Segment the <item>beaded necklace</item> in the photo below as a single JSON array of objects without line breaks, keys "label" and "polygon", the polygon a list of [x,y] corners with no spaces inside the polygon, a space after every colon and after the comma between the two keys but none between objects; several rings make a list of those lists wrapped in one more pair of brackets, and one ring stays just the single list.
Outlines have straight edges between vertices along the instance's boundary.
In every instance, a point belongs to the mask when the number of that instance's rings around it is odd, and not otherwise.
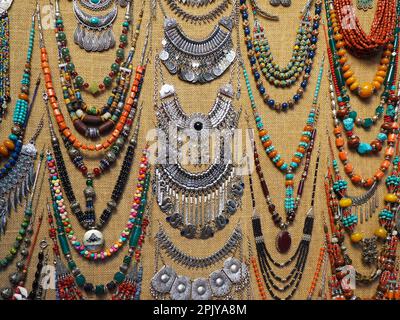
[{"label": "beaded necklace", "polygon": [[[257,212],[254,192],[252,184],[251,174],[249,174],[249,181],[251,193],[253,210],[252,223],[253,233],[255,240],[258,259],[264,283],[269,293],[273,299],[280,300],[284,300],[291,299],[295,293],[301,281],[308,255],[312,234],[314,218],[314,202],[319,163],[320,156],[318,152],[314,173],[314,177],[310,209],[308,211],[304,223],[302,240],[300,242],[293,256],[283,263],[278,262],[273,259],[265,244],[260,217]],[[281,269],[290,265],[294,261],[296,261],[295,265],[286,277],[278,276],[273,270],[271,264],[276,267]],[[278,251],[282,252],[282,248],[287,245],[288,239],[283,240],[278,239],[277,247]],[[280,297],[273,291],[284,292],[290,289],[290,293],[285,297]],[[256,168],[260,166],[257,160],[255,160]],[[279,286],[279,283],[283,284],[283,288]],[[265,186],[266,186],[265,180],[262,180]],[[257,158],[255,153],[255,159]],[[289,246],[291,241],[290,239]]]},{"label": "beaded necklace", "polygon": [[[32,174],[31,178],[29,178],[33,180],[30,193],[25,206],[24,212],[24,216],[14,243],[12,247],[8,253],[5,257],[0,259],[0,271],[5,270],[8,266],[15,258],[17,254],[25,240],[28,230],[30,226],[30,221],[32,220],[33,206],[33,200],[36,195],[40,195],[41,191],[41,186],[38,193],[36,191],[38,178],[42,163],[44,155],[44,153],[42,152],[38,161],[35,173]],[[2,216],[3,223],[6,216]]]},{"label": "beaded necklace", "polygon": [[[311,19],[309,13],[311,2],[308,2],[303,13],[291,61],[286,67],[279,67],[273,60],[267,39],[265,37],[264,29],[257,18],[258,7],[252,3],[252,8],[254,19],[253,35],[251,35],[248,7],[246,0],[240,0],[240,9],[242,16],[245,41],[252,72],[257,85],[257,89],[262,97],[265,104],[277,111],[281,110],[285,111],[297,104],[303,96],[304,91],[308,85],[308,81],[311,73],[314,58],[317,47],[319,25],[322,2],[321,0],[316,0],[315,5],[315,16]],[[303,79],[299,88],[293,98],[281,103],[274,100],[268,94],[261,78],[261,72],[265,75],[268,81],[276,87],[286,87],[295,83],[297,78],[304,72]],[[258,61],[260,69],[256,66]]]},{"label": "beaded necklace", "polygon": [[[132,60],[136,50],[136,45],[143,17],[145,1],[143,1],[143,5],[139,15],[138,22],[134,34],[131,48],[127,57],[122,64],[122,58],[118,58],[112,66],[111,76],[107,76],[104,82],[111,86],[111,77],[117,77],[116,84],[111,93],[104,107],[100,108],[93,106],[88,106],[85,102],[81,91],[83,79],[74,71],[74,66],[71,62],[70,52],[66,45],[66,40],[58,41],[59,63],[60,80],[63,91],[64,102],[66,106],[75,129],[81,134],[91,139],[95,139],[108,134],[115,129],[122,130],[128,112],[124,107],[129,91],[129,87],[132,74]],[[56,8],[56,37],[59,38],[63,33],[63,22],[60,11]],[[130,14],[127,13],[126,19],[130,21]],[[105,89],[105,84],[101,86]],[[147,42],[144,47],[146,48]]]},{"label": "beaded necklace", "polygon": [[[340,182],[337,165],[334,160],[332,160],[335,178],[329,169],[325,182],[325,187],[327,198],[327,203],[332,236],[330,240],[328,229],[326,227],[326,237],[328,244],[329,255],[332,267],[332,273],[331,286],[333,299],[360,299],[354,293],[355,285],[348,284],[347,276],[354,268],[344,243],[344,230],[352,232],[351,239],[353,243],[358,243],[364,240],[362,233],[353,233],[357,220],[357,216],[353,215],[350,208],[351,204],[346,197],[346,184]],[[370,276],[363,276],[355,270],[355,280],[359,283],[368,283],[376,280],[380,280],[374,298],[375,299],[398,299],[400,295],[398,284],[396,283],[398,270],[395,266],[398,239],[395,221],[399,203],[397,202],[399,181],[399,164],[400,160],[396,151],[396,156],[393,162],[393,167],[392,174],[386,178],[386,184],[389,193],[384,196],[385,206],[381,211],[379,215],[379,222],[380,226],[375,232],[375,236],[383,239],[383,245],[378,256],[370,257],[370,251],[363,255],[364,262],[371,262],[365,259],[372,259],[378,267]]]},{"label": "beaded necklace", "polygon": [[[322,59],[312,105],[309,114],[306,125],[303,132],[298,146],[290,164],[286,163],[278,152],[273,144],[270,136],[265,128],[260,114],[257,108],[245,68],[243,67],[244,76],[246,81],[246,85],[258,132],[259,137],[265,150],[267,155],[278,169],[285,174],[285,209],[287,217],[284,223],[275,210],[275,206],[270,206],[269,210],[273,216],[273,220],[281,230],[280,235],[291,241],[290,235],[286,230],[289,224],[293,222],[303,189],[304,179],[300,182],[298,192],[298,197],[294,199],[294,184],[295,172],[300,165],[304,157],[310,148],[316,136],[316,123],[319,107],[317,106],[318,98],[322,76],[324,58]],[[263,190],[267,199],[269,199],[269,194],[268,190]]]},{"label": "beaded necklace", "polygon": [[107,292],[112,292],[125,280],[133,259],[135,259],[135,265],[139,263],[140,259],[141,250],[148,222],[147,214],[145,213],[147,204],[147,195],[150,183],[150,177],[148,157],[148,149],[143,150],[139,180],[142,189],[142,193],[138,195],[136,193],[133,203],[130,215],[132,225],[131,232],[127,231],[125,235],[126,241],[129,240],[129,247],[127,255],[123,258],[123,262],[118,271],[114,276],[114,279],[106,284],[93,285],[92,283],[88,283],[73,259],[68,242],[68,235],[70,226],[64,222],[69,222],[65,208],[63,204],[63,200],[61,188],[58,182],[59,176],[54,158],[51,153],[47,153],[47,161],[51,177],[49,180],[52,197],[54,216],[56,221],[58,238],[62,252],[68,264],[68,268],[72,273],[75,279],[77,286],[84,289],[88,293],[94,293],[101,296]]},{"label": "beaded necklace", "polygon": [[[361,26],[359,19],[355,16],[355,12],[353,8],[352,0],[336,0],[332,3],[334,4],[338,22],[338,26],[341,31],[346,46],[357,54],[362,55],[371,54],[388,42],[391,37],[392,31],[395,25],[396,15],[395,6],[396,0],[378,0],[377,9],[375,13],[373,22],[371,26],[370,33],[367,35]],[[349,14],[353,15],[351,26],[346,25],[345,21],[347,21]]]},{"label": "beaded necklace", "polygon": [[[395,89],[395,85],[391,85],[390,93],[387,104],[388,105],[386,114],[384,118],[384,123],[381,127],[381,132],[377,135],[377,139],[372,142],[371,145],[367,143],[360,143],[358,137],[352,135],[352,127],[348,126],[349,122],[344,122],[344,126],[348,129],[347,135],[358,141],[358,145],[357,149],[360,154],[365,154],[375,149],[379,152],[382,148],[382,144],[387,139],[387,145],[384,154],[384,159],[381,163],[378,169],[371,178],[364,178],[360,175],[356,173],[353,165],[348,159],[348,154],[344,148],[344,139],[342,133],[343,129],[337,117],[334,87],[333,83],[331,79],[335,77],[335,75],[331,70],[329,74],[330,87],[329,85],[332,111],[332,115],[334,122],[334,128],[333,132],[336,138],[335,141],[336,146],[339,152],[339,158],[343,164],[347,175],[351,180],[353,184],[366,188],[370,188],[384,177],[385,173],[389,166],[394,153],[394,147],[399,131],[399,126],[397,122],[397,114],[399,106],[398,96],[394,95]],[[349,140],[349,146],[352,144]],[[400,87],[399,91],[398,95],[400,95]]]},{"label": "beaded necklace", "polygon": [[[394,40],[392,46],[392,52],[388,63],[385,67],[386,79],[383,81],[384,85],[384,90],[381,95],[381,100],[379,105],[375,110],[375,116],[363,119],[358,117],[356,111],[352,109],[350,97],[347,93],[344,78],[352,75],[351,72],[347,74],[341,72],[340,64],[345,65],[346,59],[343,59],[338,56],[340,49],[338,52],[333,44],[332,35],[332,29],[329,25],[329,39],[328,54],[330,65],[330,71],[332,75],[332,80],[334,88],[330,90],[336,92],[338,103],[337,111],[335,109],[335,116],[343,122],[349,147],[356,150],[363,155],[372,152],[379,152],[385,139],[384,135],[378,134],[377,139],[369,145],[360,143],[360,138],[353,133],[354,125],[368,129],[378,122],[386,108],[386,113],[389,117],[384,117],[383,122],[390,122],[390,117],[394,117],[393,107],[389,102],[390,94],[392,96],[397,76],[398,56],[398,40],[399,34],[397,30],[394,34]],[[383,129],[387,124],[382,125]],[[327,44],[328,41],[326,36]]]},{"label": "beaded necklace", "polygon": [[0,123],[1,123],[6,113],[7,109],[7,104],[11,101],[10,92],[10,42],[9,21],[8,10],[12,4],[13,0],[2,1],[0,8]]},{"label": "beaded necklace", "polygon": [[32,16],[31,27],[29,36],[29,40],[26,63],[25,63],[23,76],[21,82],[20,95],[19,93],[13,113],[13,127],[11,128],[11,132],[7,139],[0,143],[0,160],[7,161],[0,169],[0,181],[5,178],[15,165],[22,150],[24,133],[27,125],[30,113],[30,107],[33,107],[34,99],[29,107],[29,93],[31,74],[31,68],[32,54],[35,35],[35,21],[36,7]]},{"label": "beaded necklace", "polygon": [[[34,225],[36,218],[36,214],[38,207],[42,187],[44,180],[44,176],[45,170],[43,170],[38,194],[36,194],[36,182],[33,190],[25,206],[25,213],[23,222],[17,236],[15,245],[10,251],[10,255],[5,258],[5,263],[3,266],[3,258],[1,261],[1,268],[4,268],[13,261],[19,251],[21,258],[16,264],[16,271],[10,274],[8,277],[11,286],[0,289],[0,297],[5,300],[26,300],[28,297],[28,292],[24,285],[26,281],[29,266],[33,252],[35,248],[43,217],[43,213],[39,216],[36,228],[36,232],[34,232]],[[38,164],[37,173],[39,173],[42,159]],[[36,195],[36,201],[35,206],[33,206],[33,200]]]},{"label": "beaded necklace", "polygon": [[[100,166],[93,169],[93,176],[99,176],[110,167],[110,163],[114,162],[119,151],[126,141],[125,137],[129,134],[129,131],[132,124],[132,118],[135,114],[137,102],[137,97],[144,74],[145,69],[144,60],[145,62],[146,49],[142,53],[142,58],[141,65],[136,68],[135,80],[132,85],[131,90],[123,108],[124,110],[118,123],[111,135],[102,142],[92,145],[87,145],[79,140],[71,131],[66,124],[58,102],[52,81],[52,79],[48,56],[44,41],[41,23],[39,23],[41,55],[41,64],[43,73],[46,80],[46,86],[48,99],[58,126],[60,133],[62,132],[64,144],[69,151],[70,156],[73,158],[73,162],[85,177],[88,173],[88,169],[83,162],[83,158],[78,150],[81,149],[87,151],[97,152],[101,150],[110,149],[111,153],[107,153],[105,158],[100,161]],[[40,22],[40,14],[38,18]]]},{"label": "beaded necklace", "polygon": [[[125,49],[128,43],[128,33],[130,28],[132,7],[130,1],[128,4],[125,11],[124,22],[123,20],[121,34],[119,38],[119,44],[116,51],[116,57],[110,68],[110,72],[104,78],[100,84],[90,84],[84,80],[84,79],[76,70],[76,68],[72,61],[72,58],[70,54],[71,50],[67,47],[67,37],[64,30],[64,26],[59,4],[59,0],[55,0],[55,19],[56,37],[57,45],[61,62],[59,63],[64,67],[60,67],[60,71],[64,70],[71,83],[74,85],[74,88],[77,92],[76,98],[81,97],[80,89],[92,94],[92,95],[96,95],[110,88],[115,80],[117,84],[121,75],[120,73],[120,69],[124,59],[125,53]],[[137,41],[137,34],[132,40],[132,47],[130,51],[133,51]],[[129,53],[129,57],[133,53]],[[140,23],[138,25],[140,29]]]}]

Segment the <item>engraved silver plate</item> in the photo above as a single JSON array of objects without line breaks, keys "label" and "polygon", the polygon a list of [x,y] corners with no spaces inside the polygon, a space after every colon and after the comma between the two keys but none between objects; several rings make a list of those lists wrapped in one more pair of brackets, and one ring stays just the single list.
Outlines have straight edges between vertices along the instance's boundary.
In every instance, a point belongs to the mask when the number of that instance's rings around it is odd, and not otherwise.
[{"label": "engraved silver plate", "polygon": [[8,10],[12,4],[13,2],[13,0],[0,0],[0,13],[2,13]]},{"label": "engraved silver plate", "polygon": [[174,282],[170,291],[171,299],[174,300],[190,300],[191,288],[191,279],[185,276],[177,276]]},{"label": "engraved silver plate", "polygon": [[209,284],[208,279],[202,278],[198,278],[193,281],[192,286],[192,299],[195,300],[210,300],[212,296],[212,292]]},{"label": "engraved silver plate", "polygon": [[223,270],[228,277],[231,281],[232,283],[236,284],[243,280],[247,277],[247,273],[248,271],[247,266],[243,263],[241,263],[238,259],[231,257],[224,261],[224,266]]},{"label": "engraved silver plate", "polygon": [[221,270],[217,271],[214,271],[214,272],[210,274],[210,283],[211,289],[215,297],[221,297],[225,296],[231,291],[232,285],[231,281],[229,279],[225,273]]},{"label": "engraved silver plate", "polygon": [[162,293],[166,293],[170,292],[172,286],[175,280],[176,276],[176,272],[169,266],[164,266],[163,268],[154,275],[151,281],[152,286],[157,292]]}]

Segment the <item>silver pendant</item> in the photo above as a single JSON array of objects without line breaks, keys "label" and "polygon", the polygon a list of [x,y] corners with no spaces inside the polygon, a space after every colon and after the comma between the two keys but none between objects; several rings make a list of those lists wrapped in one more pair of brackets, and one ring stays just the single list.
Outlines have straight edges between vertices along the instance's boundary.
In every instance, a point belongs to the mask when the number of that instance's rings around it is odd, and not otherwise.
[{"label": "silver pendant", "polygon": [[104,244],[104,238],[103,233],[96,229],[91,229],[85,233],[83,239],[83,243],[86,249],[91,252],[98,252],[103,248]]}]

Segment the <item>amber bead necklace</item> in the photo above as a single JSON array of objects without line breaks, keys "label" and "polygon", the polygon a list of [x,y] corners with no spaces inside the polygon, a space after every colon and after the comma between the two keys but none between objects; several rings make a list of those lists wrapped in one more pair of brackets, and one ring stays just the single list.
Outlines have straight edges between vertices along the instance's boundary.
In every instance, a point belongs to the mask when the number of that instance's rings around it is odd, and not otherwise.
[{"label": "amber bead necklace", "polygon": [[[360,143],[360,138],[353,133],[353,129],[355,125],[368,130],[383,117],[383,122],[388,122],[393,115],[393,106],[390,106],[389,101],[390,95],[394,93],[394,86],[397,77],[398,55],[398,36],[399,38],[398,27],[394,33],[394,40],[392,46],[392,52],[388,61],[388,65],[385,67],[386,79],[380,78],[384,85],[384,89],[381,95],[381,99],[373,117],[368,117],[363,119],[357,116],[357,112],[352,107],[350,97],[347,93],[344,79],[352,76],[352,72],[348,73],[342,74],[340,65],[344,63],[344,66],[349,67],[342,58],[338,55],[339,51],[334,47],[332,36],[333,32],[330,26],[328,30],[329,40],[325,29],[325,36],[331,73],[334,79],[332,79],[338,102],[336,114],[339,120],[343,122],[348,142],[350,148],[355,149],[362,154],[375,153],[381,151],[384,136],[380,136],[368,146]],[[358,151],[360,144],[362,149]],[[386,115],[383,114],[386,108]]]},{"label": "amber bead necklace", "polygon": [[[355,26],[343,27],[345,17],[345,6],[351,7],[351,0],[341,0],[337,1],[327,0],[325,2],[328,25],[331,30],[329,46],[330,45],[332,50],[336,50],[340,64],[338,71],[342,77],[343,85],[347,85],[352,92],[356,94],[361,98],[367,98],[371,97],[373,93],[379,90],[382,86],[388,73],[393,71],[388,72],[389,64],[392,58],[393,50],[397,43],[393,44],[393,33],[397,27],[396,11],[399,15],[400,6],[400,2],[397,3],[397,10],[395,6],[396,1],[388,0],[379,0],[378,7],[371,29],[371,33],[368,37],[362,30],[357,18],[355,18]],[[347,61],[347,54],[346,47],[358,55],[370,55],[383,46],[384,48],[379,66],[373,81],[367,82],[359,82]],[[347,15],[353,15],[355,12],[347,12]]]}]

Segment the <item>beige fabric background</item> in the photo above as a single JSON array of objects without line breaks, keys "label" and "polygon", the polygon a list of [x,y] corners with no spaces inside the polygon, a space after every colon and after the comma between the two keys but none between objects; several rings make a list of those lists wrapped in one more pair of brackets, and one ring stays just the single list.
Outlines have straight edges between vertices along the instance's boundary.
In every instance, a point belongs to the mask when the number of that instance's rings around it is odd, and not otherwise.
[{"label": "beige fabric background", "polygon": [[[276,146],[286,160],[291,157],[296,147],[309,110],[316,81],[319,62],[326,47],[321,26],[318,52],[310,83],[301,103],[286,113],[277,113],[264,106],[251,79],[251,84],[266,126]],[[316,216],[311,246],[305,273],[294,299],[305,299],[313,276],[320,248],[323,242],[322,215],[326,215],[325,196],[323,186],[323,177],[326,171],[327,143],[325,131],[333,132],[326,78],[325,74],[319,100],[321,111],[318,127],[319,131],[316,145],[321,144],[321,161],[316,198],[315,211]],[[247,177],[246,190],[242,209],[234,216],[226,229],[217,233],[212,240],[187,240],[182,238],[178,232],[165,223],[164,216],[154,204],[152,212],[152,234],[156,232],[158,219],[164,224],[167,232],[181,249],[193,255],[205,256],[221,247],[240,218],[245,237],[250,237],[254,249],[251,226],[251,205]],[[153,89],[153,67],[151,63],[147,73],[141,99],[144,103],[144,109],[138,149],[127,188],[118,208],[104,231],[107,245],[114,241],[125,224],[130,206],[137,173],[138,155],[145,143],[145,133],[154,126],[155,120],[152,103]],[[263,21],[276,61],[285,65],[290,57],[298,22],[299,13],[306,1],[294,0],[290,8],[272,8],[267,1],[260,1],[260,5],[265,9],[280,16],[279,22]],[[86,80],[99,82],[109,70],[115,54],[114,49],[104,53],[86,53],[73,43],[73,34],[76,24],[73,14],[71,1],[60,0],[71,55],[78,71]],[[26,50],[30,17],[33,7],[33,1],[15,0],[10,12],[11,26],[11,77],[13,104],[18,92]],[[304,216],[309,207],[313,172],[316,155],[314,151],[309,177],[295,224],[290,228],[293,238],[292,249],[286,256],[277,255],[274,243],[278,230],[273,226],[255,174],[254,181],[258,209],[263,217],[263,229],[267,244],[279,262],[291,256],[301,237]],[[181,102],[188,113],[196,111],[207,112],[215,99],[217,88],[229,80],[229,73],[207,85],[190,85],[170,76],[164,68],[165,79],[176,86]],[[89,282],[104,284],[111,280],[120,265],[126,249],[122,249],[116,256],[104,263],[88,262],[73,252],[75,260]],[[266,156],[261,154],[262,165],[273,199],[283,213],[284,177],[273,166]],[[108,198],[123,160],[119,160],[113,171],[94,183],[98,197],[95,206],[99,216]],[[154,240],[148,236],[143,251],[144,274],[142,299],[151,299],[149,284],[154,271]],[[18,212],[13,212],[9,222],[6,235],[0,238],[0,252],[3,257],[12,244],[18,231],[23,212],[21,207]],[[350,62],[359,80],[371,80],[376,72],[378,59],[364,62],[350,57]],[[57,66],[56,45],[52,28],[44,31],[57,93],[61,97]],[[361,157],[351,152],[350,158],[363,175],[372,175],[380,161],[379,157]],[[84,204],[82,192],[85,181],[70,162],[68,156],[64,154],[76,195]],[[377,95],[367,103],[352,96],[352,104],[361,116],[372,116],[379,99]],[[27,138],[31,135],[45,110],[44,105],[39,95],[28,126]],[[215,24],[196,27],[187,23],[182,23],[186,34],[195,38],[205,37]],[[163,19],[159,9],[153,32],[153,51],[158,52],[161,46]],[[268,85],[267,89],[275,100],[281,101],[292,96],[295,89],[278,90]],[[173,263],[178,271],[193,278],[203,276],[221,266],[217,265],[211,270],[185,270]],[[40,70],[38,45],[36,40],[33,58],[33,72],[32,81],[37,78]],[[363,26],[368,29],[372,21],[374,10],[364,12],[357,10]],[[34,275],[38,250],[36,245],[26,284],[29,289]],[[375,283],[371,286],[357,288],[357,294],[366,298],[371,297],[376,287]],[[237,107],[241,106],[245,109],[250,110],[246,89],[242,78],[242,95]],[[48,130],[46,126],[36,143],[39,149],[49,144]],[[371,234],[378,224],[376,217],[359,228],[367,234]],[[42,211],[49,196],[48,188],[45,181],[37,213]],[[372,141],[378,130],[377,126],[366,132],[357,131],[364,141]],[[8,134],[11,122],[12,103],[7,120],[0,128],[2,140]],[[8,285],[8,274],[14,271],[14,264],[0,274],[0,287]],[[366,271],[361,265],[359,249],[350,246],[356,268]],[[48,2],[41,0],[43,23],[48,26]],[[114,25],[115,34],[119,35],[123,14],[121,9]],[[48,226],[45,219],[38,240],[48,238]],[[79,238],[84,232],[73,216],[73,225]],[[142,31],[135,61],[137,65],[144,35]],[[103,94],[100,98],[88,100],[98,104],[103,103],[107,95]],[[140,1],[135,0],[135,20],[139,11]],[[257,287],[253,281],[253,297],[258,300]],[[240,126],[246,128],[246,121],[242,115]],[[54,291],[50,290],[46,297],[54,299]],[[98,162],[94,159],[88,161],[90,168]],[[69,121],[66,108],[62,105],[65,118]],[[351,185],[350,190],[352,194],[359,192]],[[149,16],[147,8],[143,28]],[[380,187],[381,196],[385,190],[383,183]],[[248,59],[244,56],[245,63],[249,71]],[[242,50],[245,56],[246,50],[241,40]],[[242,40],[244,34],[240,28],[240,35]],[[257,140],[260,152],[262,147]],[[246,240],[244,246],[247,253]]]}]

